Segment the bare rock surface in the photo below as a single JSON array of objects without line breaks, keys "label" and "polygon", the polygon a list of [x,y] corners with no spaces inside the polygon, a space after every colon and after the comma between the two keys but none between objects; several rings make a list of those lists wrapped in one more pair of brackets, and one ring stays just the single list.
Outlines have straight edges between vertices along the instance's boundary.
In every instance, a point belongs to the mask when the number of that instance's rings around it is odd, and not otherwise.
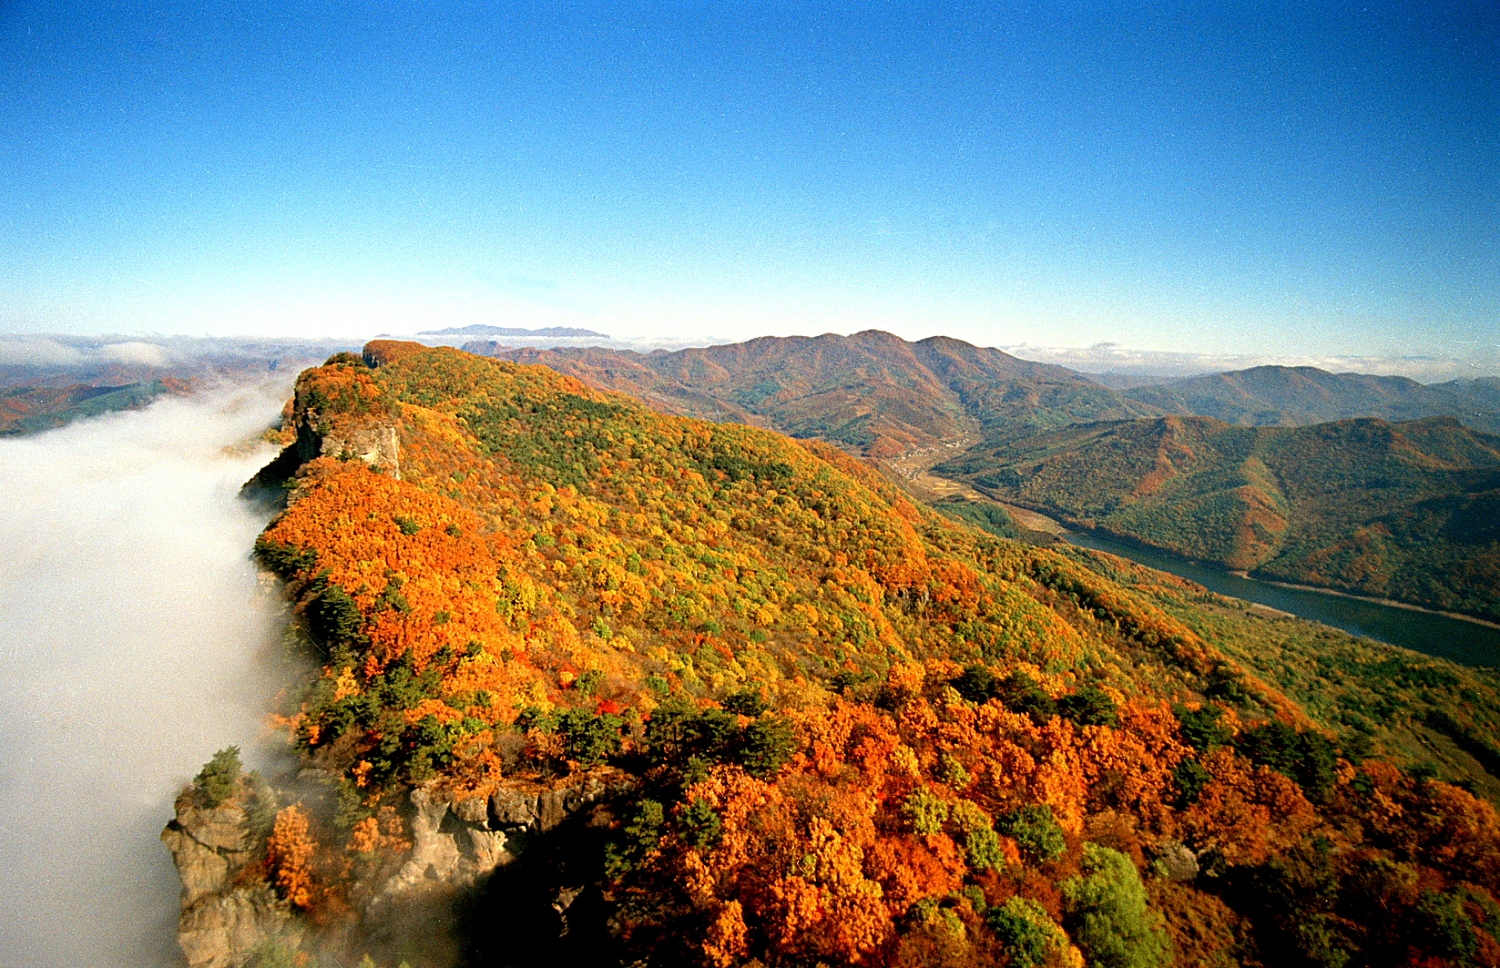
[{"label": "bare rock surface", "polygon": [[[392,858],[372,881],[351,891],[352,920],[334,929],[348,940],[358,937],[380,945],[420,936],[428,946],[446,944],[444,929],[456,901],[494,870],[515,861],[531,841],[602,801],[630,791],[636,781],[619,771],[602,770],[546,783],[510,779],[491,795],[453,800],[431,785],[411,790],[407,817],[412,847],[404,858]],[[218,807],[206,807],[191,788],[177,799],[176,815],[160,836],[173,855],[183,885],[178,939],[190,968],[242,968],[257,947],[278,937],[293,947],[305,941],[338,947],[340,943],[320,928],[321,942],[306,936],[307,926],[273,890],[257,866],[263,861],[263,830],[257,833],[247,807],[253,795],[243,787]]]},{"label": "bare rock surface", "polygon": [[633,785],[625,776],[602,772],[572,777],[557,785],[507,783],[487,799],[476,797],[450,802],[421,787],[411,791],[413,848],[407,860],[382,888],[372,906],[379,906],[404,893],[438,884],[455,890],[471,886],[478,878],[513,860],[523,849],[528,838],[552,830],[575,813]]},{"label": "bare rock surface", "polygon": [[202,804],[193,790],[185,791],[176,801],[176,814],[160,836],[172,854],[183,885],[178,940],[190,968],[240,968],[257,945],[279,936],[295,937],[299,932],[289,908],[259,879],[241,877],[258,858],[258,846],[245,805],[250,795],[243,785],[233,796],[213,808]]}]

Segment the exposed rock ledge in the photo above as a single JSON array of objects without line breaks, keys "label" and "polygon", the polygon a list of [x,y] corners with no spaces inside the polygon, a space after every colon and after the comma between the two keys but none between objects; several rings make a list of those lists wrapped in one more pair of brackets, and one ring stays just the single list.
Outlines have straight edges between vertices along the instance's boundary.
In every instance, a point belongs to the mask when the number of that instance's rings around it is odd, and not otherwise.
[{"label": "exposed rock ledge", "polygon": [[260,877],[246,877],[247,870],[261,858],[260,847],[244,805],[247,797],[243,791],[213,809],[200,806],[191,788],[176,799],[176,815],[160,836],[171,852],[183,884],[178,939],[188,963],[196,968],[238,968],[258,945],[279,936],[294,940],[302,934],[288,905],[276,896]]},{"label": "exposed rock ledge", "polygon": [[373,466],[383,468],[395,479],[401,479],[399,439],[395,423],[387,419],[345,420],[333,428],[322,426],[315,411],[310,411],[297,425],[297,439],[294,445],[298,467],[318,457],[333,457],[343,459],[357,459]]},{"label": "exposed rock ledge", "polygon": [[[356,898],[355,924],[343,925],[340,933],[388,942],[431,933],[433,926],[445,922],[453,904],[495,869],[517,860],[532,839],[552,830],[593,805],[628,793],[636,786],[633,778],[619,771],[603,770],[568,777],[550,784],[509,781],[492,795],[450,802],[426,786],[412,790],[409,799],[412,848],[398,868],[363,899]],[[256,868],[263,855],[263,834],[256,835],[240,795],[211,810],[200,807],[191,789],[177,799],[176,816],[162,833],[183,881],[179,942],[191,968],[242,968],[257,946],[276,937],[297,944],[308,930],[286,902],[277,897]]]},{"label": "exposed rock ledge", "polygon": [[612,770],[572,776],[552,785],[508,782],[488,798],[478,797],[450,802],[421,787],[410,792],[412,849],[401,867],[389,877],[359,913],[364,932],[372,938],[396,943],[404,935],[430,934],[433,924],[445,923],[454,903],[494,870],[517,860],[533,839],[552,830],[593,805],[628,793],[637,784],[629,775]]}]

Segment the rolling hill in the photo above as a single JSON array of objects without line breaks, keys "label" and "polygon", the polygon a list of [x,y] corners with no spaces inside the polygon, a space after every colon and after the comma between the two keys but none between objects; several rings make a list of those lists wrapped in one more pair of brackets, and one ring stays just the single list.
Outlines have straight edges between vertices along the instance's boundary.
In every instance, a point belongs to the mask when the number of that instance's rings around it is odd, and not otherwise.
[{"label": "rolling hill", "polygon": [[1500,619],[1500,437],[1474,432],[1448,417],[1393,423],[1369,418],[1294,428],[1238,427],[1207,417],[1172,417],[1147,420],[1083,424],[997,448],[980,448],[936,470],[965,480],[994,497],[1058,516],[1065,521],[1261,576]]},{"label": "rolling hill", "polygon": [[157,380],[114,386],[99,386],[80,383],[60,386],[18,386],[0,390],[0,436],[22,436],[60,427],[79,419],[84,419],[115,411],[142,407],[164,393],[181,392],[187,387],[184,381]]},{"label": "rolling hill", "polygon": [[506,350],[493,343],[467,343],[464,349],[522,362],[543,364],[602,389],[631,394],[666,412],[766,426],[799,438],[821,438],[875,458],[891,458],[914,449],[982,436],[999,440],[1061,427],[1078,420],[1123,418],[1159,413],[1156,408],[1124,398],[1065,368],[1023,361],[998,350],[982,348],[951,338],[933,337],[913,343],[873,329],[849,336],[765,337],[742,343],[646,354],[598,349]]}]

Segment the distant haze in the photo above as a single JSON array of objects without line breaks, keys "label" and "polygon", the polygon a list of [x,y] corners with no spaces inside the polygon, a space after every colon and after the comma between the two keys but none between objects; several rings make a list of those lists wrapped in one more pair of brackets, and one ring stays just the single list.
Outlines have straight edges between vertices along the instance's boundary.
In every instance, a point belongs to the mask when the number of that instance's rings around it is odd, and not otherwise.
[{"label": "distant haze", "polygon": [[1237,371],[1265,365],[1286,366],[1310,366],[1333,373],[1355,373],[1385,376],[1403,376],[1421,383],[1500,376],[1500,346],[1475,346],[1463,357],[1444,355],[1408,356],[1342,355],[1286,352],[1271,348],[1261,352],[1196,353],[1146,349],[1103,342],[1083,349],[1022,344],[997,347],[1022,359],[1065,366],[1085,374],[1115,374],[1132,378],[1126,385],[1139,385],[1206,374]]},{"label": "distant haze", "polygon": [[[265,371],[272,364],[288,372],[315,364],[337,350],[359,350],[365,337],[313,341],[296,336],[153,337],[131,340],[116,336],[0,334],[0,379],[9,375],[19,382],[41,375],[75,373],[98,382],[117,383],[166,375],[190,376],[210,371],[235,372]],[[1263,365],[1313,366],[1330,372],[1404,376],[1424,384],[1479,377],[1500,377],[1500,347],[1476,343],[1460,355],[1394,356],[1293,353],[1269,346],[1257,353],[1210,353],[1158,350],[1107,342],[1081,348],[981,340],[979,347],[993,346],[1024,360],[1060,365],[1089,375],[1112,374],[1121,378],[1110,385],[1137,386],[1204,374],[1241,370]],[[691,337],[633,338],[551,335],[536,330],[523,335],[490,335],[506,347],[600,346],[644,353],[657,349],[675,350],[740,341],[706,330]],[[447,331],[370,333],[369,337],[409,339],[429,345],[462,345],[483,336],[456,326]],[[476,327],[481,330],[503,330],[499,327]]]},{"label": "distant haze", "polygon": [[9,968],[153,968],[181,963],[174,941],[178,886],[168,853],[157,839],[177,791],[217,749],[265,735],[260,720],[285,675],[275,670],[277,601],[261,593],[248,551],[264,520],[236,499],[237,487],[268,457],[263,444],[228,457],[223,448],[257,434],[276,417],[291,375],[277,386],[222,391],[199,398],[163,400],[142,411],[113,415],[22,440],[0,440],[0,647],[0,967]]}]

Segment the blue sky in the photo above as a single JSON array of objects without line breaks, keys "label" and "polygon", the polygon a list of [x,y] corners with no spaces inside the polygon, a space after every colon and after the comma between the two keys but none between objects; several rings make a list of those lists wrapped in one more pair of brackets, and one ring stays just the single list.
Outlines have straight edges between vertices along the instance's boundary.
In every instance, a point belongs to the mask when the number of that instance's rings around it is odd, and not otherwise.
[{"label": "blue sky", "polygon": [[0,332],[360,335],[461,325],[580,326],[619,337],[733,338],[883,328],[914,339],[941,332],[986,345],[1122,346],[1195,352],[1495,356],[1500,336],[1500,15],[1491,3],[674,3],[236,2],[89,4],[11,0],[0,5]]}]

